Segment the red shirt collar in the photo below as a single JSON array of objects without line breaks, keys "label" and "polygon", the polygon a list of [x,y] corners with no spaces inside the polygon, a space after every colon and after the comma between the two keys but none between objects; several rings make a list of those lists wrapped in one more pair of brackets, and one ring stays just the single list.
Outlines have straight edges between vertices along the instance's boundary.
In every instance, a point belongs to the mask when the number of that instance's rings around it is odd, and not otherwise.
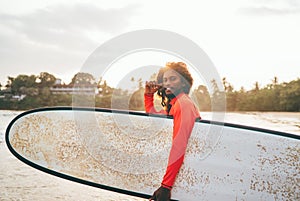
[{"label": "red shirt collar", "polygon": [[169,104],[173,105],[175,104],[173,103],[177,102],[175,101],[184,95],[186,94],[183,92],[182,92],[179,94],[169,102],[171,103]]}]

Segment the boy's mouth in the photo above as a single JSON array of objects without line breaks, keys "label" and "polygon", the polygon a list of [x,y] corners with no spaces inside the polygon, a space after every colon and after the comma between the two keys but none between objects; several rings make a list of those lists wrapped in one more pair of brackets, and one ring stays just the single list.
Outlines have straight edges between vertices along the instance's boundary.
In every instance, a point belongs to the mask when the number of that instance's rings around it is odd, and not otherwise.
[{"label": "boy's mouth", "polygon": [[165,89],[166,93],[172,93],[172,89],[168,87],[168,88]]}]

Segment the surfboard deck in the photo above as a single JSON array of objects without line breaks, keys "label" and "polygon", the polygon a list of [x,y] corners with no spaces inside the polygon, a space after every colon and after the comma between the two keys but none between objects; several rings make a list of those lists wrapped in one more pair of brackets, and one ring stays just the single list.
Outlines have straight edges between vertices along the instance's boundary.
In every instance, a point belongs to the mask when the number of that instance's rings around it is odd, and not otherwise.
[{"label": "surfboard deck", "polygon": [[[159,186],[167,165],[169,151],[171,147],[172,131],[172,118],[163,116],[158,116],[135,112],[90,108],[55,107],[31,110],[18,115],[9,125],[6,132],[6,142],[11,152],[20,160],[33,167],[53,175],[92,186],[116,192],[148,199]],[[187,149],[184,163],[178,175],[172,191],[172,199],[193,201],[208,200],[295,200],[300,198],[299,176],[300,172],[300,136],[287,133],[233,124],[201,120],[196,122]]]}]

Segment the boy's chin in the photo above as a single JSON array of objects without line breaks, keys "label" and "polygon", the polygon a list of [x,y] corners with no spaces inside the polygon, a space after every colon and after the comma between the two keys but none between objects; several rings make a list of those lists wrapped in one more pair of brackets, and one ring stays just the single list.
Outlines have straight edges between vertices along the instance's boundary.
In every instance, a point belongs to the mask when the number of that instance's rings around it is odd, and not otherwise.
[{"label": "boy's chin", "polygon": [[166,93],[166,95],[168,99],[172,99],[176,97],[173,93],[169,92],[171,93]]}]

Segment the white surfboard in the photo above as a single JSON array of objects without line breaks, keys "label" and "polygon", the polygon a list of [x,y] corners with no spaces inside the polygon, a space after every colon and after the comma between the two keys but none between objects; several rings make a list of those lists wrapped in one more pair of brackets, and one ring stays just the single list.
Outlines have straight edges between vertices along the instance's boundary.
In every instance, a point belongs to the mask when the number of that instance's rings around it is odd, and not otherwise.
[{"label": "white surfboard", "polygon": [[[18,115],[9,125],[6,132],[6,140],[9,150],[20,160],[33,167],[56,176],[100,188],[143,198],[149,198],[155,189],[159,187],[166,168],[172,135],[172,119],[160,116],[155,116],[142,113],[104,109],[86,108],[58,107],[31,110]],[[300,188],[299,184],[300,176],[300,137],[292,134],[251,127],[203,120],[196,123],[190,138],[184,163],[179,173],[172,191],[172,199],[185,201],[214,200],[230,201],[235,200],[296,200],[300,198]]]}]

